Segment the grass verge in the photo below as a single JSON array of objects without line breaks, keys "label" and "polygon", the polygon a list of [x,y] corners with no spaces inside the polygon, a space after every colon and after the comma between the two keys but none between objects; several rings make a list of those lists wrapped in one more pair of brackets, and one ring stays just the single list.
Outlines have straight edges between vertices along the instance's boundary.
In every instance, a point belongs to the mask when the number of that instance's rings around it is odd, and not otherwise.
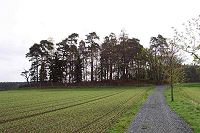
[{"label": "grass verge", "polygon": [[195,133],[200,133],[200,104],[198,101],[199,98],[200,100],[200,95],[196,95],[199,94],[200,94],[200,88],[195,86],[197,86],[197,84],[193,85],[189,84],[183,84],[185,85],[177,86],[175,87],[174,92],[174,102],[171,102],[170,88],[166,89],[165,94],[167,101],[168,104],[171,108],[174,111],[188,123],[192,128]]}]

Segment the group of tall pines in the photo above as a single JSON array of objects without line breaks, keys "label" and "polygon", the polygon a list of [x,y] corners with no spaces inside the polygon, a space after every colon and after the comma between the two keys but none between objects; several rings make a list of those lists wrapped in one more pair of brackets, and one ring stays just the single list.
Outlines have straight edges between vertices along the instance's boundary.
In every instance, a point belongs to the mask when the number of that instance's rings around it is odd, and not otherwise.
[{"label": "group of tall pines", "polygon": [[92,32],[86,35],[84,40],[79,40],[79,34],[73,33],[63,40],[55,44],[52,40],[42,40],[38,43],[33,44],[29,49],[29,52],[25,55],[31,63],[31,68],[29,69],[30,79],[31,83],[77,83],[84,82],[108,81],[118,80],[116,81],[125,80],[130,80],[138,82],[143,81],[149,81],[157,83],[160,83],[167,79],[166,70],[167,66],[166,62],[167,51],[169,50],[169,46],[166,39],[161,34],[156,37],[151,37],[150,42],[150,48],[144,48],[139,39],[135,38],[130,38],[123,30],[118,37],[113,33],[107,36],[101,41],[97,33],[96,32]]}]

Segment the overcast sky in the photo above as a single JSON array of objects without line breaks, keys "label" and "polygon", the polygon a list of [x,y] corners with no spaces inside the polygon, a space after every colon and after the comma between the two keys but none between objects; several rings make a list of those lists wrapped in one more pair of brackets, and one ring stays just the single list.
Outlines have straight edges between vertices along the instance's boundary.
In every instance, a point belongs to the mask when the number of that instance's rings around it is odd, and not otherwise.
[{"label": "overcast sky", "polygon": [[0,0],[0,81],[24,81],[23,77],[19,75],[23,69],[30,69],[30,64],[24,55],[28,52],[29,47],[33,45],[34,42],[38,43],[41,39],[47,39],[51,37],[57,42],[65,38],[70,34],[74,32],[79,33],[81,39],[85,39],[85,35],[90,32],[94,31],[101,37],[108,35],[111,31],[119,35],[121,29],[125,29],[129,36],[137,38],[141,40],[141,44],[148,48],[149,42],[151,36],[157,36],[159,33],[166,37],[171,37],[173,32],[171,28],[172,26],[177,27],[191,18],[196,17],[200,14],[200,10],[199,6],[200,4],[199,0],[124,0]]}]

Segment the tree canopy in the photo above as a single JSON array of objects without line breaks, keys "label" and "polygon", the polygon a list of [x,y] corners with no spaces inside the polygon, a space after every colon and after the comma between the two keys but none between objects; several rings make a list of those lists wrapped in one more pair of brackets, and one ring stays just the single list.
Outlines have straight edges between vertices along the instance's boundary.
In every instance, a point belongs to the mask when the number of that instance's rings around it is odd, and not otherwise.
[{"label": "tree canopy", "polygon": [[[169,71],[167,73],[166,71],[170,64],[167,63],[170,56],[169,54],[171,45],[167,39],[161,35],[159,35],[156,37],[151,37],[150,42],[150,48],[146,48],[141,44],[139,39],[133,37],[129,37],[125,31],[121,31],[121,33],[118,38],[112,31],[109,35],[104,37],[103,43],[100,43],[100,38],[96,32],[92,32],[87,34],[85,40],[79,40],[79,34],[75,33],[68,35],[68,37],[57,43],[54,43],[50,40],[41,40],[40,43],[36,43],[31,46],[26,56],[31,63],[31,67],[29,70],[30,74],[30,82],[33,83],[62,83],[66,84],[69,83],[92,82],[100,81],[129,80],[135,81],[138,84],[143,81],[146,81],[159,84],[167,82],[170,76]],[[178,60],[178,56],[173,56],[173,60]],[[176,62],[176,64],[181,64],[181,62]]]}]

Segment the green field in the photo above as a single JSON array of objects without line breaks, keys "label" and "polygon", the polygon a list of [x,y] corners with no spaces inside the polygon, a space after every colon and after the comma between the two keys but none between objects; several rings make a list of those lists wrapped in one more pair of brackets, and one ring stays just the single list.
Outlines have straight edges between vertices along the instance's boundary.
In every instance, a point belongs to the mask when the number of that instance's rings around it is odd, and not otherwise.
[{"label": "green field", "polygon": [[13,132],[17,133],[28,132],[75,132],[73,133],[82,132],[86,133],[91,132],[112,132],[116,130],[119,132],[123,132],[133,117],[139,107],[142,103],[147,97],[152,87],[143,87],[137,88],[132,87],[114,88],[110,87],[104,88],[93,88],[87,89],[83,88],[67,89],[36,89],[22,90],[4,91],[0,92],[0,132]]},{"label": "green field", "polygon": [[174,95],[175,101],[173,102],[170,101],[170,91],[169,88],[166,92],[167,101],[171,108],[181,116],[193,129],[195,133],[200,133],[200,84],[194,83],[192,84],[186,84],[180,85],[175,87],[174,91]]}]

